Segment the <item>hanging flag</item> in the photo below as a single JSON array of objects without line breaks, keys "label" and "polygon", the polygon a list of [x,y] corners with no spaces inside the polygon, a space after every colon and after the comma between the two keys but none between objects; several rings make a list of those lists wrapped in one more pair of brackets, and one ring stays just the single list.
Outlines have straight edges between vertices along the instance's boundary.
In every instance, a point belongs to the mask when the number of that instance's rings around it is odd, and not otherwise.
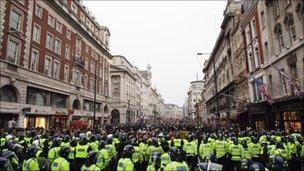
[{"label": "hanging flag", "polygon": [[302,95],[300,86],[299,81],[297,78],[293,79],[292,76],[289,75],[282,70],[281,70],[277,67],[275,66],[271,66],[274,68],[279,72],[279,74],[286,78],[287,78],[288,82],[288,84],[289,84],[294,95],[295,95],[301,99],[303,99],[303,96]]},{"label": "hanging flag", "polygon": [[257,86],[259,90],[265,99],[270,105],[274,103],[274,101],[273,101],[269,92],[266,84],[262,81],[258,79],[251,77],[252,78],[254,82]]}]

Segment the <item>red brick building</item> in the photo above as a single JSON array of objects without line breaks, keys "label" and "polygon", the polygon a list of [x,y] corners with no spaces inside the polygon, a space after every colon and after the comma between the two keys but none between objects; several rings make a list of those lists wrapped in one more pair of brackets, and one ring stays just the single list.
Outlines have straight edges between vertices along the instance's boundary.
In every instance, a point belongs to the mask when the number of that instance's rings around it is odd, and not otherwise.
[{"label": "red brick building", "polygon": [[94,93],[96,90],[96,115],[99,123],[101,124],[108,121],[109,111],[108,107],[109,97],[109,61],[112,57],[109,51],[109,41],[110,33],[107,27],[100,26],[92,16],[86,7],[76,0],[53,0],[49,1],[31,0],[9,0],[0,2],[0,73],[0,98],[1,102],[0,115],[0,125],[4,124],[13,117],[18,118],[18,125],[22,127],[43,127],[47,128],[60,127],[65,127],[69,121],[83,118],[87,120],[92,119],[94,107]]}]

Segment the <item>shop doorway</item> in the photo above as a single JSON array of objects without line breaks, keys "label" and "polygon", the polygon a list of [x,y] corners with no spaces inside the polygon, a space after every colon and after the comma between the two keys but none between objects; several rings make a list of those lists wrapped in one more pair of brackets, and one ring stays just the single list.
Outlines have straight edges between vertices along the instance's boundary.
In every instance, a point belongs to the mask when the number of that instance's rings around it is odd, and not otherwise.
[{"label": "shop doorway", "polygon": [[115,109],[114,108],[111,112],[111,124],[118,125],[120,122],[120,114],[119,110]]},{"label": "shop doorway", "polygon": [[302,127],[301,122],[301,115],[300,111],[288,111],[290,112],[285,112],[283,113],[284,125],[285,131],[288,133],[295,131],[301,130]]},{"label": "shop doorway", "polygon": [[265,117],[263,116],[254,116],[254,120],[253,118],[255,129],[259,131],[264,130],[266,128],[265,125],[266,127],[265,122]]},{"label": "shop doorway", "polygon": [[75,110],[80,110],[81,105],[79,100],[77,99],[75,99],[72,105],[74,111]]},{"label": "shop doorway", "polygon": [[29,117],[25,117],[24,120],[24,124],[26,128],[38,128],[36,127],[47,129],[47,119],[46,117],[32,116],[27,116]]}]

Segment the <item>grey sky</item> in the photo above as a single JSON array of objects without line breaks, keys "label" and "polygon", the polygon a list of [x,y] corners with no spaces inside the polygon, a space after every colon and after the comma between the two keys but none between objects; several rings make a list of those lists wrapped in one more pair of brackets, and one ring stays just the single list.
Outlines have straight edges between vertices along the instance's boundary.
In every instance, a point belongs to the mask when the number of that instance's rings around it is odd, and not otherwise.
[{"label": "grey sky", "polygon": [[174,103],[181,106],[183,105],[190,81],[196,80],[196,73],[199,73],[199,79],[202,79],[202,70],[198,61],[197,52],[210,52],[217,37],[223,16],[222,15],[227,1],[84,1],[84,3],[94,15],[99,23],[108,27],[111,33],[110,42],[110,47],[112,55],[123,55],[132,63],[140,69],[145,69],[149,62],[152,67],[152,80],[153,84],[160,92],[166,103]]}]

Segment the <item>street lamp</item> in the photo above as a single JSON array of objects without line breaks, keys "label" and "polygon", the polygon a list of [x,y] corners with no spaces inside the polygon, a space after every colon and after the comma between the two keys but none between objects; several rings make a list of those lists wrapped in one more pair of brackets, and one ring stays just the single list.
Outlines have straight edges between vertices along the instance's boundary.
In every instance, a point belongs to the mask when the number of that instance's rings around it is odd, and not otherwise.
[{"label": "street lamp", "polygon": [[[217,121],[217,125],[219,129],[220,126],[220,116],[219,109],[218,94],[217,79],[217,74],[215,66],[215,58],[213,61],[213,68],[214,76],[215,92],[215,96],[214,96],[216,103],[216,109]],[[203,53],[199,52],[201,53],[197,53],[197,55],[211,55],[211,53]]]}]

